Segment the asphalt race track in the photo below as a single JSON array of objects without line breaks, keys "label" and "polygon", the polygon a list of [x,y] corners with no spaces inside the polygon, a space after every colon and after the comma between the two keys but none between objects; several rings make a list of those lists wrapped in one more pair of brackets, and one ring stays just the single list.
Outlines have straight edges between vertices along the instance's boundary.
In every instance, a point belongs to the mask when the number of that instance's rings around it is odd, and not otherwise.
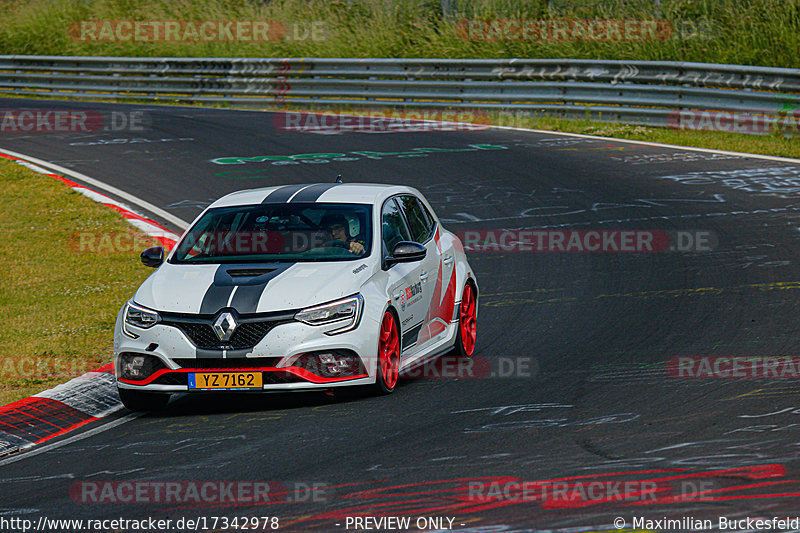
[{"label": "asphalt race track", "polygon": [[[476,372],[404,379],[391,396],[355,398],[308,394],[206,396],[202,394],[177,397],[163,413],[133,417],[106,431],[0,465],[0,516],[104,519],[183,518],[210,517],[278,517],[281,531],[346,531],[350,516],[406,516],[414,526],[419,517],[452,518],[452,531],[614,530],[614,518],[668,519],[770,518],[800,515],[800,369],[759,372],[754,364],[725,376],[716,357],[800,356],[797,320],[800,273],[800,164],[540,133],[493,129],[479,130],[320,134],[282,130],[280,114],[212,109],[7,100],[4,108],[140,110],[149,116],[146,131],[107,133],[1,133],[0,146],[81,172],[137,196],[188,222],[212,200],[234,190],[280,184],[343,181],[408,184],[425,194],[448,229],[459,232],[499,230],[617,231],[622,230],[687,232],[663,251],[549,252],[472,250],[468,255],[480,285]],[[92,500],[107,487],[134,482],[269,482],[271,496],[256,503]],[[674,361],[694,356],[718,376],[675,373]],[[329,154],[223,164],[214,159],[294,155]],[[701,247],[686,245],[687,236],[702,238]],[[654,522],[639,529],[670,530]]]}]

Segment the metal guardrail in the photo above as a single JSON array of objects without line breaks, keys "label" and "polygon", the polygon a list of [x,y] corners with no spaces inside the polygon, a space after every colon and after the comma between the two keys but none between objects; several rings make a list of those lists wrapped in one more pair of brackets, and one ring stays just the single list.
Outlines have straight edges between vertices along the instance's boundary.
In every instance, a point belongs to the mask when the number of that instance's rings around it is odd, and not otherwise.
[{"label": "metal guardrail", "polygon": [[800,69],[774,68],[700,63],[546,59],[446,59],[224,58],[161,58],[25,56],[0,55],[0,90],[3,94],[130,100],[145,100],[202,102],[227,102],[245,105],[279,104],[424,107],[517,110],[531,113],[660,126],[670,125],[677,112],[690,109],[780,117],[800,108]]}]

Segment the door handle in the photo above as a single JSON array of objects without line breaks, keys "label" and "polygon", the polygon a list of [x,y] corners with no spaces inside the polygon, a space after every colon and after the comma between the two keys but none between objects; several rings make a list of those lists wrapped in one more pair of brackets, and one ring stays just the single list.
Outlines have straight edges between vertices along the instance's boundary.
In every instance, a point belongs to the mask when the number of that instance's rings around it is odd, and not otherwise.
[{"label": "door handle", "polygon": [[401,299],[402,293],[403,292],[399,292],[394,295],[394,298],[396,301]]},{"label": "door handle", "polygon": [[454,260],[452,255],[448,255],[443,259],[443,263],[446,265],[448,265],[452,263],[453,261]]},{"label": "door handle", "polygon": [[421,282],[426,282],[428,278],[428,272],[426,271],[420,273],[419,278]]}]

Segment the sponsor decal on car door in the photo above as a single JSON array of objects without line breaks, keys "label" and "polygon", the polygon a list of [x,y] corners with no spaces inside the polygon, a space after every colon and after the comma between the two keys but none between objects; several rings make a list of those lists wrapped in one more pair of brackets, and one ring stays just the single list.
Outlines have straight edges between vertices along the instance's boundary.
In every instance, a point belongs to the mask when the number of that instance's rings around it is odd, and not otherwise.
[{"label": "sponsor decal on car door", "polygon": [[[420,278],[421,262],[398,263],[388,269],[388,285],[390,297],[394,306],[398,313],[400,322],[401,354],[405,358],[407,348],[413,348],[424,318],[426,309],[422,301],[423,290]],[[381,220],[384,254],[389,254],[399,242],[411,241],[411,237],[399,206],[393,197],[384,202],[381,212]]]},{"label": "sponsor decal on car door", "polygon": [[424,289],[419,279],[420,267],[419,263],[410,263],[408,264],[398,264],[390,270],[390,279],[393,280],[400,276],[399,281],[391,285],[392,298],[400,319],[401,352],[403,358],[416,351],[416,341],[426,313],[426,308],[423,302]]},{"label": "sponsor decal on car door", "polygon": [[434,279],[429,279],[428,284],[430,297],[425,318],[417,340],[418,347],[422,349],[436,341],[438,336],[444,333],[454,314],[456,286],[453,248],[449,245],[444,245],[437,226],[434,238],[428,243],[433,249],[433,253],[429,250],[428,256],[435,261],[435,266],[428,267],[429,275]]}]

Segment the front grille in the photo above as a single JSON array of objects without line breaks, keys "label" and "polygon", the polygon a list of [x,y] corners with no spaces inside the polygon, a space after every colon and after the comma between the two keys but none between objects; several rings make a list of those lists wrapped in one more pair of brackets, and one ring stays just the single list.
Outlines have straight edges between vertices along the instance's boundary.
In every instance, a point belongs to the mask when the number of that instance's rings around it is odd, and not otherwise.
[{"label": "front grille", "polygon": [[173,326],[183,331],[197,348],[211,350],[229,350],[250,349],[260,342],[269,331],[281,322],[271,321],[255,321],[241,322],[228,341],[221,341],[217,336],[209,320],[208,322],[195,320],[189,321],[182,321],[178,319],[162,320],[163,325]]},{"label": "front grille", "polygon": [[281,357],[261,357],[257,358],[228,358],[224,359],[220,358],[174,358],[173,361],[184,369],[227,369],[252,368],[273,367],[280,361]]}]

